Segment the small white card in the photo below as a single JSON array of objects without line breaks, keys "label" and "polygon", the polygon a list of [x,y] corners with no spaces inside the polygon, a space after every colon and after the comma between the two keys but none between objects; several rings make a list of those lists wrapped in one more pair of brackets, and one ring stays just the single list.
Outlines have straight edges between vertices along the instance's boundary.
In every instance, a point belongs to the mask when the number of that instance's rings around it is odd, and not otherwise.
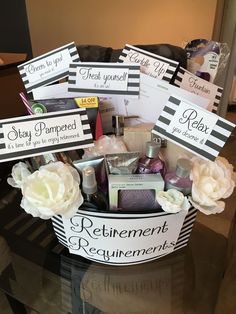
[{"label": "small white card", "polygon": [[82,109],[77,109],[48,113],[41,115],[35,115],[23,117],[19,117],[10,119],[0,120],[0,162],[4,162],[10,160],[14,160],[42,154],[51,152],[57,152],[93,146],[93,140],[86,110],[81,108]]},{"label": "small white card", "polygon": [[235,126],[234,124],[184,99],[177,96],[170,96],[152,131],[152,133],[162,136],[192,152],[206,159],[214,160],[217,156],[227,140]]},{"label": "small white card", "polygon": [[42,55],[26,62],[18,66],[19,71],[27,92],[31,92],[32,90],[41,86],[47,85],[59,80],[67,76],[69,71],[69,64],[72,62],[78,62],[80,59],[75,45],[72,41],[72,43],[66,45]]},{"label": "small white card", "polygon": [[82,63],[74,63],[70,64],[68,87],[68,92],[74,92],[79,93],[82,95],[114,95],[139,96],[140,74],[140,65],[128,64],[122,65],[118,63],[96,63],[84,62]]},{"label": "small white card", "polygon": [[78,93],[68,92],[68,82],[62,82],[59,84],[55,84],[47,86],[43,86],[35,89],[32,91],[33,97],[35,99],[40,99],[40,100],[44,99],[48,99],[53,98],[53,99],[62,98],[73,98],[78,97],[81,95]]},{"label": "small white card", "polygon": [[[106,106],[101,106],[101,114],[103,123],[104,114],[106,115],[109,123],[111,120],[111,115],[118,114],[128,116],[138,116],[138,122],[149,123],[155,124],[157,120],[164,108],[166,103],[171,95],[176,95],[182,98],[184,98],[195,104],[204,108],[207,108],[210,100],[176,87],[162,80],[158,80],[142,73],[140,73],[140,95],[138,99],[130,98],[113,96],[110,100],[106,101]],[[134,119],[127,119],[126,126],[130,125]],[[110,115],[110,118],[107,117]]]},{"label": "small white card", "polygon": [[136,47],[126,44],[119,58],[119,62],[140,64],[140,68],[141,72],[155,78],[169,82],[173,76],[177,68],[179,63],[173,60],[157,55]]},{"label": "small white card", "polygon": [[174,85],[183,89],[201,96],[206,98],[210,100],[209,106],[208,110],[213,112],[215,113],[217,112],[217,108],[221,98],[223,90],[222,88],[197,76],[192,73],[181,67],[180,67],[177,74],[176,78],[174,82]]}]

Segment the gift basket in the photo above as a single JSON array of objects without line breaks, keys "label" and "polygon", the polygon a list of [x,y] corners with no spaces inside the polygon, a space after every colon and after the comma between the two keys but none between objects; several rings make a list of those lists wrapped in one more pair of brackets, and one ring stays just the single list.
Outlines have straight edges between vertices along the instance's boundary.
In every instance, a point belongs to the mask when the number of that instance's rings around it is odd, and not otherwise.
[{"label": "gift basket", "polygon": [[[100,263],[115,265],[129,265],[147,262],[170,253],[187,245],[198,209],[206,214],[219,213],[225,209],[223,200],[232,194],[235,184],[235,178],[232,165],[218,154],[233,130],[235,125],[212,112],[222,93],[222,89],[211,82],[205,81],[179,66],[179,62],[127,44],[120,54],[118,62],[81,62],[74,42],[23,63],[18,67],[28,95],[20,94],[29,115],[24,117],[1,120],[1,162],[20,159],[13,167],[12,176],[8,178],[8,183],[22,191],[21,207],[32,216],[44,219],[51,219],[54,231],[60,243],[68,248],[69,252]],[[190,77],[195,80],[195,85],[187,86]],[[199,88],[201,83],[205,87]]]}]

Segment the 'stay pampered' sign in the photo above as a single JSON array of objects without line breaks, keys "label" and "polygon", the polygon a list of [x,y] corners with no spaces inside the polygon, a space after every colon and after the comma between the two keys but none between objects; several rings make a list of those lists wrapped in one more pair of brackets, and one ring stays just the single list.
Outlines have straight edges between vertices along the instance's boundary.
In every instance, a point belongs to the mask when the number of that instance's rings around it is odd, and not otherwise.
[{"label": "'stay pampered' sign", "polygon": [[140,66],[132,64],[126,64],[122,65],[118,63],[84,63],[74,63],[70,64],[68,87],[68,92],[75,92],[80,94],[93,95],[120,95],[137,96],[137,98],[139,94],[140,78]]},{"label": "'stay pampered' sign", "polygon": [[[182,211],[176,214],[161,213],[143,214],[134,214],[106,213],[108,214],[89,212],[91,211],[78,210],[77,214],[70,219],[63,219],[60,221],[57,217],[53,218],[53,227],[61,243],[67,246],[70,252],[74,254],[79,255],[91,260],[107,264],[118,265],[129,265],[145,262],[173,252],[176,247],[185,218],[188,213],[187,211]],[[182,246],[186,245],[187,237],[191,230],[188,223],[188,231],[185,235],[186,241],[180,241]],[[192,218],[187,222],[191,224],[195,217],[192,212]],[[61,231],[57,234],[57,230]]]},{"label": "'stay pampered' sign", "polygon": [[214,160],[218,154],[233,130],[235,126],[234,124],[192,103],[178,97],[170,96],[162,112],[157,121],[152,133],[159,135],[168,139],[206,159]]},{"label": "'stay pampered' sign", "polygon": [[75,109],[71,110],[62,111],[55,113],[48,113],[38,116],[28,116],[24,117],[0,120],[0,162],[24,158],[50,152],[57,152],[86,147],[93,146],[93,140],[87,115],[86,109]]},{"label": "'stay pampered' sign", "polygon": [[69,64],[72,62],[78,62],[80,59],[75,45],[72,41],[72,43],[66,45],[49,52],[26,62],[18,66],[19,71],[21,76],[27,92],[29,92],[36,88],[46,85],[61,79],[68,76],[69,68]]}]

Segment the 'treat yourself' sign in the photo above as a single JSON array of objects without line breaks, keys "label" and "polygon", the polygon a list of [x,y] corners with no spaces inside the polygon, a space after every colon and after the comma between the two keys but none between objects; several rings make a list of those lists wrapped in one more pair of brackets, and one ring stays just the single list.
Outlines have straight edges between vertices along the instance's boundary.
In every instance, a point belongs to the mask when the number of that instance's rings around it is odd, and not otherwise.
[{"label": "'treat yourself' sign", "polygon": [[[176,214],[171,214],[163,212],[155,213],[131,213],[133,214],[112,212],[105,213],[88,211],[80,209],[77,212],[71,219],[65,219],[59,216],[53,217],[52,220],[54,230],[60,242],[67,247],[71,253],[82,256],[91,260],[113,265],[128,265],[146,262],[170,253],[176,249],[186,245],[197,211],[193,208],[188,211],[182,211]],[[184,227],[186,218],[186,230]]]},{"label": "'treat yourself' sign", "polygon": [[35,116],[36,115],[0,120],[0,162],[24,158],[51,152],[57,152],[93,146],[93,140],[87,114],[86,109],[81,108],[77,109],[48,113]]},{"label": "'treat yourself' sign", "polygon": [[152,133],[162,136],[196,154],[206,159],[214,160],[229,137],[235,126],[234,124],[188,101],[177,96],[170,96],[152,131]]},{"label": "'treat yourself' sign", "polygon": [[84,62],[80,63],[74,63],[70,64],[68,86],[68,92],[75,92],[79,95],[123,95],[137,97],[139,96],[140,78],[140,66],[135,64],[104,63],[100,62],[95,63],[89,62]]}]

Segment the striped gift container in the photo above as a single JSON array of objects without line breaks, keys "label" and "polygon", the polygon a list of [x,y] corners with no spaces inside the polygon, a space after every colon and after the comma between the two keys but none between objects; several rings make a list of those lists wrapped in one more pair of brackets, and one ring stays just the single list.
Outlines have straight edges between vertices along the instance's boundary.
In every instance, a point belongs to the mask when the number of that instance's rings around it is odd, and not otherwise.
[{"label": "striped gift container", "polygon": [[182,211],[174,214],[161,211],[155,212],[116,212],[112,211],[108,212],[96,212],[91,209],[80,208],[75,215],[70,219],[66,219],[60,216],[56,216],[52,218],[52,225],[59,242],[67,248],[70,253],[81,256],[87,259],[100,263],[111,265],[125,266],[143,263],[151,261],[171,253],[186,246],[188,242],[197,213],[196,209],[192,207],[187,211]]}]

